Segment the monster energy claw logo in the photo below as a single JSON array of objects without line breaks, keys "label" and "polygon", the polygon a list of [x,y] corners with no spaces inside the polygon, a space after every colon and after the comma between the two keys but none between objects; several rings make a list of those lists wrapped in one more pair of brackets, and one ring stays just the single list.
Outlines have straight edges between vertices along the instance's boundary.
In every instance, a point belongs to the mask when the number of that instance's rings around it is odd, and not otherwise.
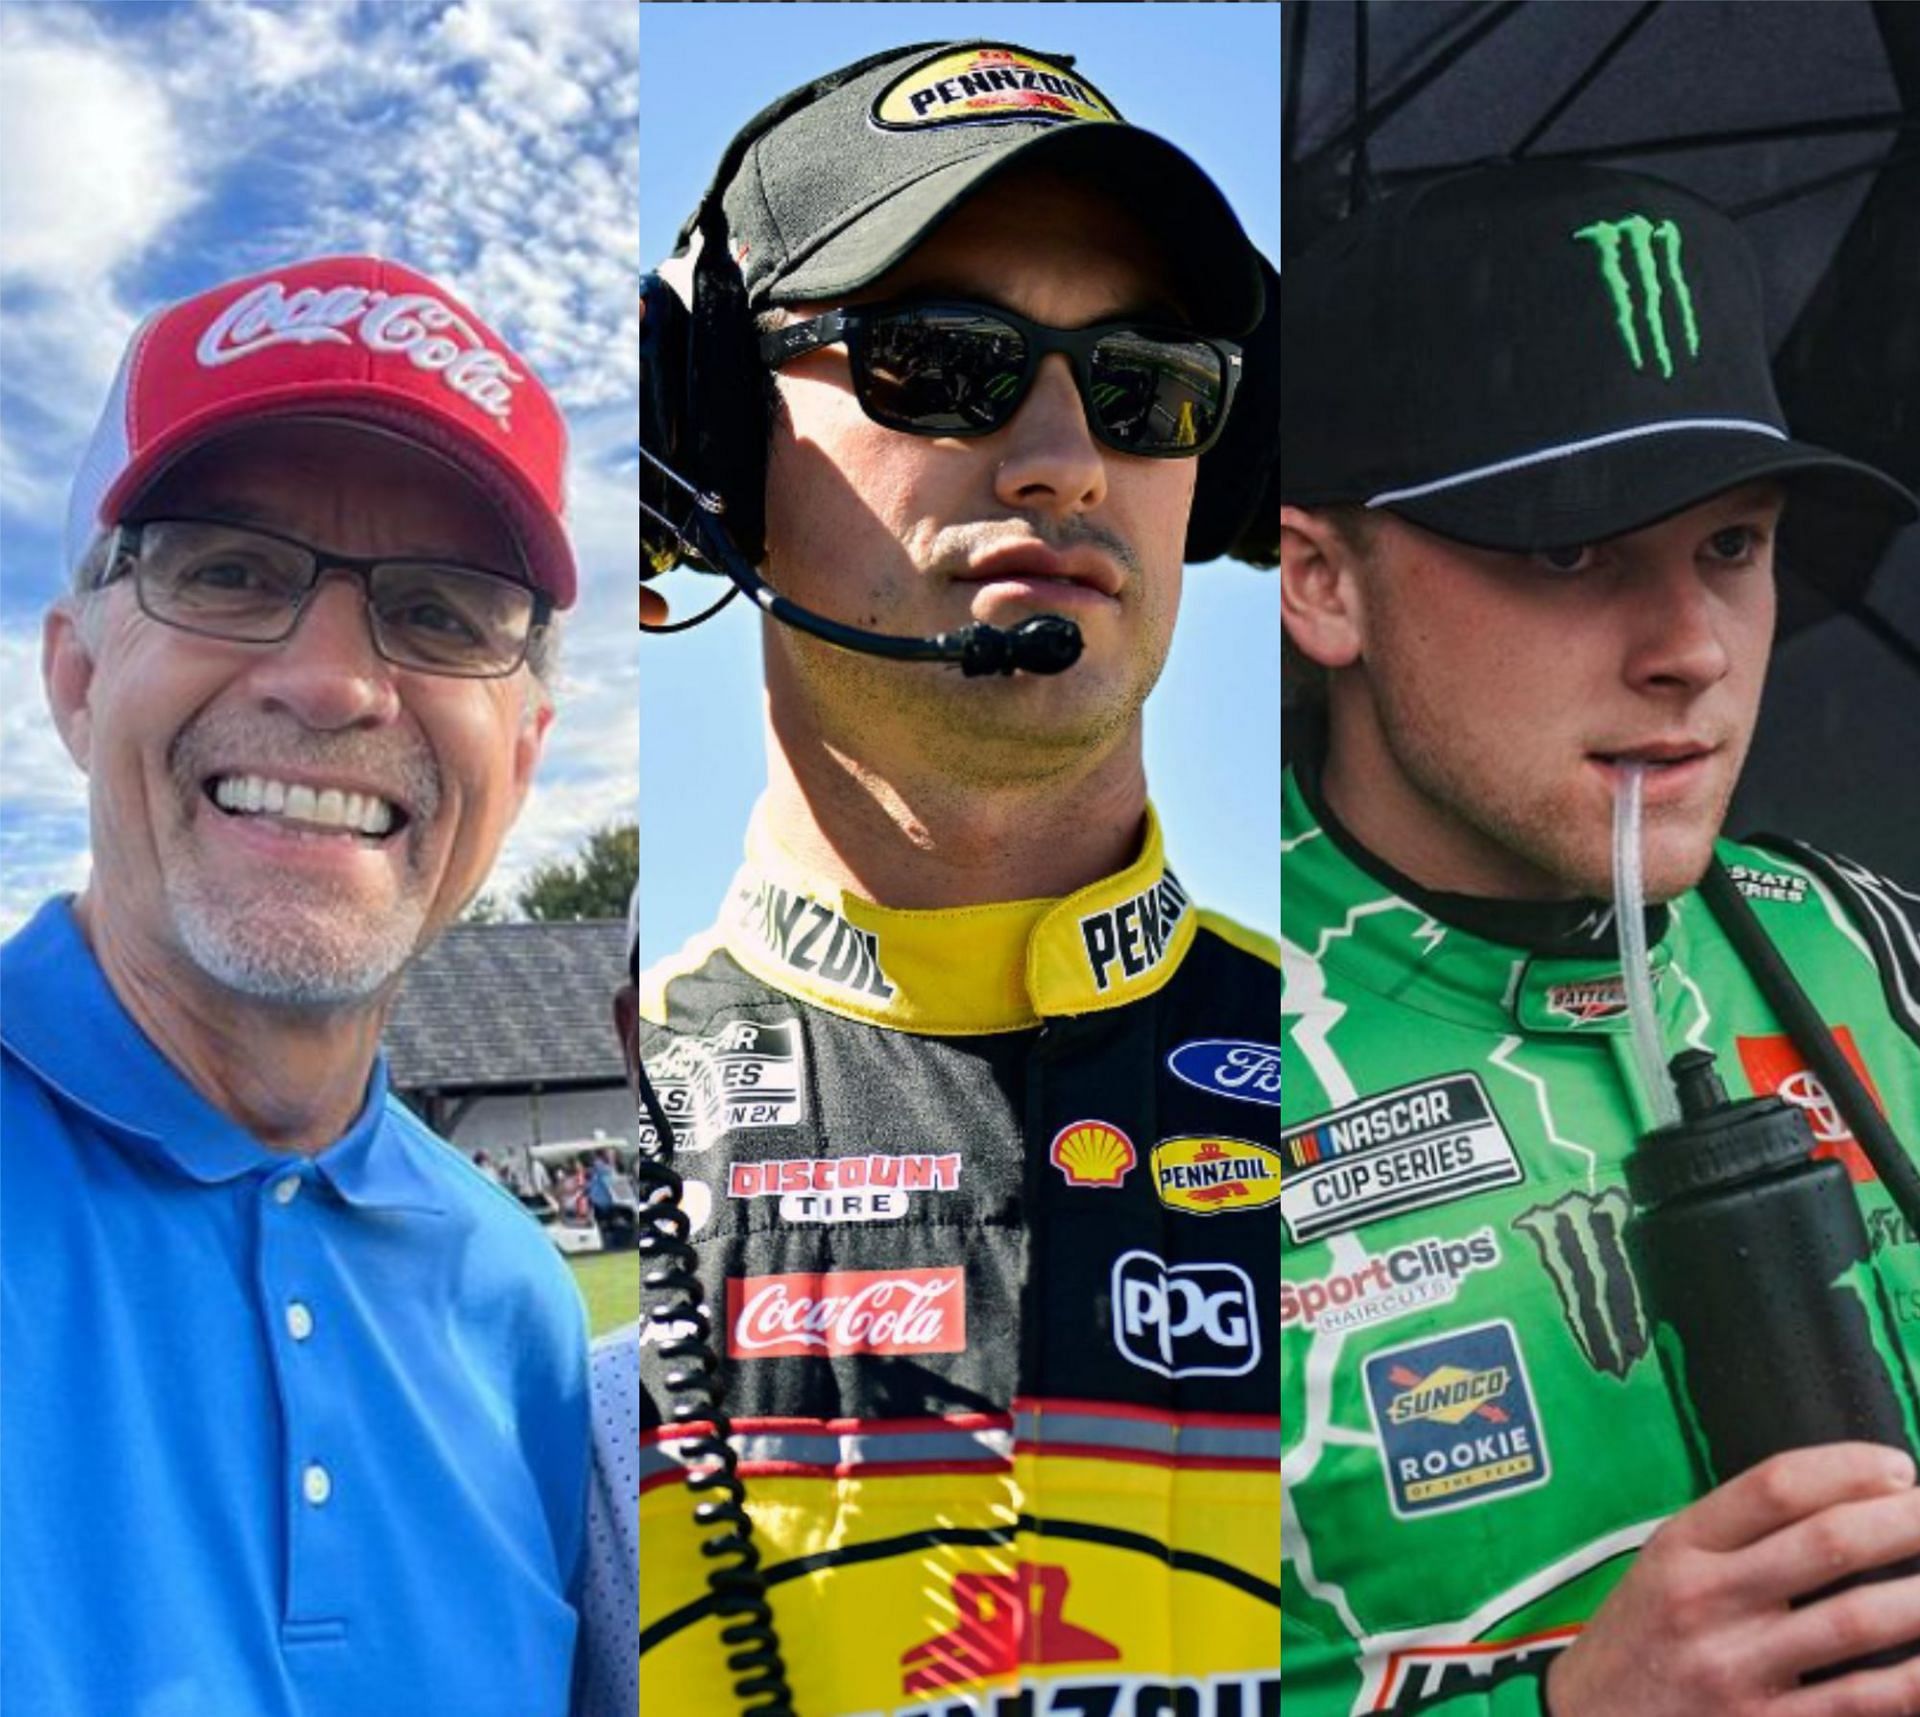
[{"label": "monster energy claw logo", "polygon": [[1531,1239],[1554,1287],[1567,1322],[1586,1361],[1594,1369],[1623,1379],[1649,1349],[1648,1329],[1622,1239],[1631,1204],[1624,1190],[1612,1188],[1597,1196],[1572,1191],[1551,1204],[1533,1207],[1514,1219],[1513,1226]]},{"label": "monster energy claw logo", "polygon": [[1611,298],[1617,327],[1635,369],[1644,371],[1647,362],[1639,325],[1643,320],[1654,358],[1664,379],[1672,379],[1674,364],[1667,323],[1669,297],[1679,321],[1689,359],[1699,356],[1700,336],[1682,263],[1682,239],[1677,225],[1671,218],[1657,223],[1643,215],[1629,215],[1617,220],[1599,221],[1574,231],[1575,240],[1590,240],[1597,248],[1602,276]]}]

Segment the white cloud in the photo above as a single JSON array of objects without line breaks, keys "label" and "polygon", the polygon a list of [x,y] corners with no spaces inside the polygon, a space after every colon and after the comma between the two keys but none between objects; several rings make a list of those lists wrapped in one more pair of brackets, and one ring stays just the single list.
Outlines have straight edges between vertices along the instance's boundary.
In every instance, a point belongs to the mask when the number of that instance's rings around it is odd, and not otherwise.
[{"label": "white cloud", "polygon": [[635,818],[638,766],[636,655],[637,476],[632,450],[634,423],[630,408],[608,407],[575,422],[575,473],[570,522],[581,573],[581,602],[570,615],[564,644],[558,714],[532,795],[487,887],[505,902],[534,864],[575,854],[593,828]]},{"label": "white cloud", "polygon": [[9,287],[32,286],[60,294],[94,290],[177,219],[195,197],[184,150],[166,98],[155,85],[102,43],[35,34],[12,7],[0,44],[0,156],[7,168],[0,182],[0,222],[7,239],[0,251],[0,281]]},{"label": "white cloud", "polygon": [[160,87],[68,7],[0,9],[0,280],[8,311],[0,327],[0,358],[7,408],[0,420],[0,506],[14,517],[58,518],[75,455],[92,423],[136,316],[118,300],[116,283],[192,206],[198,193],[190,167],[190,151]]},{"label": "white cloud", "polygon": [[19,926],[48,894],[76,889],[85,878],[86,794],[84,778],[64,749],[40,691],[38,632],[19,629],[0,634],[0,680],[10,691],[0,703],[0,767],[5,783],[4,809],[0,811],[0,936]]}]

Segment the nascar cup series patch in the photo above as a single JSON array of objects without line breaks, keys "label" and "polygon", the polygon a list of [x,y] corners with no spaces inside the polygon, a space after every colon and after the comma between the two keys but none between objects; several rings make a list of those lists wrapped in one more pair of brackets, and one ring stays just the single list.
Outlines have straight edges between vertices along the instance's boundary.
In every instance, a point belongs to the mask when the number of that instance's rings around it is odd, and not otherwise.
[{"label": "nascar cup series patch", "polygon": [[987,44],[946,52],[916,65],[885,87],[871,108],[871,123],[884,130],[914,130],[973,124],[1022,123],[1120,122],[1121,116],[1097,89],[1071,69],[1071,61],[1051,61],[1011,46]]},{"label": "nascar cup series patch", "polygon": [[1465,1071],[1405,1086],[1345,1106],[1283,1136],[1281,1207],[1290,1240],[1303,1243],[1405,1212],[1447,1203],[1483,1190],[1518,1183],[1525,1176],[1514,1146],[1477,1075]]}]

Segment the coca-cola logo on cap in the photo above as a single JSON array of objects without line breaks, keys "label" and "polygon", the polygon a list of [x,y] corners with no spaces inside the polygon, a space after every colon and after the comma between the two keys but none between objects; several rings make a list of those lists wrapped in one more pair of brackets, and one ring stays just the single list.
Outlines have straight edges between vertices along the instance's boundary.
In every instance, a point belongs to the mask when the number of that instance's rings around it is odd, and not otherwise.
[{"label": "coca-cola logo on cap", "polygon": [[509,429],[513,385],[525,379],[501,352],[492,349],[474,325],[439,297],[427,292],[394,293],[353,285],[302,287],[289,293],[281,281],[267,281],[248,290],[223,309],[205,329],[195,349],[200,365],[211,369],[243,360],[261,351],[290,345],[349,344],[355,338],[372,353],[400,357],[422,372],[436,374],[448,388]]},{"label": "coca-cola logo on cap", "polygon": [[733,1358],[954,1353],[966,1348],[964,1273],[959,1266],[886,1270],[788,1274],[728,1279],[728,1353]]}]

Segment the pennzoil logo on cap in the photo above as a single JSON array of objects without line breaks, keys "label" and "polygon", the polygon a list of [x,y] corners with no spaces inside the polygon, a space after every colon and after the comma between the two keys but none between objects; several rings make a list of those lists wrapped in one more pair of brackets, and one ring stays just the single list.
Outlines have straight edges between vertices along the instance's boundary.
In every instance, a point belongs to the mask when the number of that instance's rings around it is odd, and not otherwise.
[{"label": "pennzoil logo on cap", "polygon": [[872,105],[871,122],[883,130],[912,130],[959,125],[1017,122],[1120,122],[1120,114],[1094,86],[1065,66],[1008,45],[980,45],[949,51],[915,65],[883,90]]}]

